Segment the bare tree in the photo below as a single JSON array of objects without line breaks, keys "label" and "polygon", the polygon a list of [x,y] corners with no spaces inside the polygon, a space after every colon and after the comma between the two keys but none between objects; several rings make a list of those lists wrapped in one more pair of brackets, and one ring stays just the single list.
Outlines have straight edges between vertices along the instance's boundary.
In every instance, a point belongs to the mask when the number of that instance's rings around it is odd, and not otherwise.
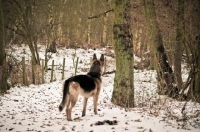
[{"label": "bare tree", "polygon": [[174,48],[175,48],[174,57],[174,74],[175,80],[177,87],[179,90],[179,92],[182,88],[182,83],[183,85],[182,78],[181,68],[182,58],[183,51],[184,39],[184,0],[178,0],[178,6],[176,25],[177,29],[176,30],[176,42]]},{"label": "bare tree", "polygon": [[151,51],[154,57],[154,62],[157,73],[158,79],[158,89],[160,94],[166,94],[172,97],[176,98],[178,95],[178,89],[173,85],[174,83],[174,75],[173,71],[168,62],[169,62],[166,55],[164,46],[163,45],[163,41],[161,33],[156,18],[155,5],[154,0],[143,0],[144,4],[145,13],[146,21],[148,28],[148,32],[150,41],[150,45]]},{"label": "bare tree", "polygon": [[[9,0],[5,2],[8,2],[9,4],[13,9],[14,10],[9,10],[9,12],[6,12],[6,18],[9,24],[6,28],[13,31],[18,35],[24,40],[26,41],[31,51],[33,64],[40,64],[38,51],[37,44],[38,39],[42,28],[39,26],[41,26],[37,20],[37,15],[35,12],[37,8],[37,4],[35,0],[27,0],[23,1],[17,0],[10,1],[12,0]],[[14,19],[12,18],[14,15]]]},{"label": "bare tree", "polygon": [[6,62],[5,47],[4,32],[4,23],[3,19],[2,6],[2,0],[0,0],[0,26],[1,24],[0,29],[0,92],[5,92],[7,89],[7,75]]},{"label": "bare tree", "polygon": [[114,42],[114,47],[116,58],[116,72],[114,82],[114,88],[113,92],[112,101],[114,104],[119,105],[123,107],[134,107],[134,86],[133,82],[134,78],[133,59],[134,59],[133,52],[133,46],[131,28],[130,23],[131,25],[131,20],[130,16],[131,8],[130,0],[115,0],[115,6],[114,10],[115,14],[115,18],[113,28],[114,39],[115,43]]},{"label": "bare tree", "polygon": [[[200,32],[200,8],[198,8],[198,35],[196,37],[196,44],[198,45],[194,46],[195,48],[195,52],[193,56],[194,56],[194,63],[195,67],[193,72],[191,73],[194,73],[194,78],[191,84],[192,95],[193,99],[194,100],[198,102],[200,102],[200,36],[199,38]],[[198,7],[200,7],[200,1],[197,2]]]}]

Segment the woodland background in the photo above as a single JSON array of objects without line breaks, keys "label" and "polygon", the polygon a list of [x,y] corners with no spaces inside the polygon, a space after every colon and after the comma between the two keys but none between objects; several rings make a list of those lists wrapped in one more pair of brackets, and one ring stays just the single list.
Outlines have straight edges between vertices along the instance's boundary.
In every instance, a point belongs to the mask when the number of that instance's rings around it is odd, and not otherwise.
[{"label": "woodland background", "polygon": [[[199,50],[199,36],[198,38],[200,23],[199,25],[200,13],[199,8],[200,2],[197,0],[189,1],[191,0],[136,0],[134,1],[128,1],[131,15],[129,21],[132,35],[133,51],[136,56],[141,57],[143,61],[134,64],[136,68],[143,69],[157,69],[158,77],[158,87],[160,94],[166,94],[171,97],[177,98],[177,92],[181,92],[180,100],[191,99],[198,101],[200,93],[199,74]],[[2,28],[4,31],[4,39],[1,40],[1,49],[10,48],[14,44],[27,44],[31,50],[32,56],[32,63],[35,64],[40,65],[40,58],[38,52],[38,43],[41,44],[46,45],[46,53],[51,52],[56,53],[56,47],[71,48],[75,48],[79,47],[84,48],[98,48],[106,46],[111,47],[115,46],[114,42],[113,27],[115,19],[115,13],[119,11],[114,10],[115,4],[119,0],[41,0],[1,0],[2,8],[2,16],[4,23]],[[188,79],[183,81],[181,75],[182,62],[186,63],[190,71],[188,74]],[[5,51],[0,52],[1,59],[1,65],[3,65]],[[169,69],[159,69],[159,64],[162,65],[162,61],[165,68]],[[188,97],[185,98],[184,91],[189,91]],[[47,66],[48,57],[46,54],[45,62],[45,66]],[[171,74],[165,76],[165,71],[169,72]],[[152,21],[156,21],[155,25],[152,25]],[[161,50],[157,44],[156,43],[161,44]],[[151,29],[157,29],[155,32]],[[8,63],[9,67],[13,65]],[[1,74],[6,76],[6,74],[2,73]],[[151,36],[157,36],[154,38]]]}]

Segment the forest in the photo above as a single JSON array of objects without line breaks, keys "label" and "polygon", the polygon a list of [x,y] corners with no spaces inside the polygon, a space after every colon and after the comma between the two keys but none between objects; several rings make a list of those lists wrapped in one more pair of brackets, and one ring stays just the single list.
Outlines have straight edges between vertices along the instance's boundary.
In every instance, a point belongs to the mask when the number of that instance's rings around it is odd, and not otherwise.
[{"label": "forest", "polygon": [[[50,61],[55,57],[62,52],[68,51],[66,56],[62,54],[62,57],[69,57],[71,53],[74,67],[75,60],[73,59],[80,57],[79,62],[84,63],[84,59],[87,59],[91,52],[103,52],[107,59],[107,72],[104,73],[103,78],[109,77],[112,82],[112,94],[109,96],[111,104],[129,111],[129,109],[134,109],[142,107],[151,107],[152,103],[150,98],[149,104],[138,102],[142,100],[138,99],[138,82],[134,81],[138,78],[138,73],[149,72],[154,72],[156,77],[149,81],[154,87],[156,96],[159,97],[166,97],[167,99],[177,101],[182,104],[180,109],[182,117],[172,116],[174,114],[168,111],[170,117],[177,120],[180,120],[194,128],[200,128],[200,124],[199,120],[200,116],[200,50],[200,0],[103,0],[0,0],[0,90],[2,98],[8,94],[16,86],[10,84],[8,80],[10,80],[12,71],[16,65],[22,64],[17,56],[27,56],[30,60],[23,63],[41,67],[45,72],[46,77],[49,73]],[[194,106],[196,111],[191,113],[193,117],[183,113],[185,109],[190,106],[192,102],[192,109]],[[83,60],[80,49],[87,54]],[[189,119],[193,119],[195,125],[191,125]],[[67,59],[65,63],[70,64],[71,59]],[[60,84],[62,79],[54,81]],[[18,53],[16,49],[23,49]],[[140,83],[147,83],[148,81],[141,81]],[[69,68],[66,72],[69,77]],[[157,101],[156,106],[161,102]],[[44,65],[41,60],[44,59]],[[3,127],[0,123],[0,128]]]}]

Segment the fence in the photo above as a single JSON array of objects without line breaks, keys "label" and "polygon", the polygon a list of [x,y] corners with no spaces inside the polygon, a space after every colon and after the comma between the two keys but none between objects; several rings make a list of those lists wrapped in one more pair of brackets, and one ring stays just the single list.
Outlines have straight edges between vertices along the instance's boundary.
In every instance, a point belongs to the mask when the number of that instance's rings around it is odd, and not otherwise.
[{"label": "fence", "polygon": [[[37,65],[35,66],[31,64],[32,65],[26,65],[25,62],[25,57],[22,57],[21,65],[19,65],[13,66],[12,71],[11,69],[10,77],[11,85],[14,86],[16,84],[21,84],[27,86],[29,86],[31,84],[41,84],[45,83],[45,77],[44,60],[42,60],[42,65]],[[54,69],[55,65],[54,64],[54,60],[52,60],[52,64],[50,69],[51,71],[50,78],[50,82],[52,82],[55,80],[53,79],[54,73]],[[61,79],[63,80],[65,77],[65,58],[63,58],[62,71]],[[74,75],[78,74],[77,73],[78,63],[79,58],[78,56],[75,65]],[[106,56],[105,58],[104,69],[104,74],[106,70]],[[90,60],[90,64],[91,66],[92,59],[91,57]]]}]

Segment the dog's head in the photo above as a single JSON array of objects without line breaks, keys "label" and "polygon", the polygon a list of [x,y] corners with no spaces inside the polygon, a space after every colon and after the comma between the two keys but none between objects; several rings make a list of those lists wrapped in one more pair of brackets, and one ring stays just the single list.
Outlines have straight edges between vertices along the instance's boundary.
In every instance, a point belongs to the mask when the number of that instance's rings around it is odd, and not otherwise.
[{"label": "dog's head", "polygon": [[93,59],[91,67],[89,72],[96,72],[101,74],[102,76],[103,72],[104,60],[104,55],[102,54],[100,58],[101,59],[97,59],[96,54],[94,54],[93,57]]}]

